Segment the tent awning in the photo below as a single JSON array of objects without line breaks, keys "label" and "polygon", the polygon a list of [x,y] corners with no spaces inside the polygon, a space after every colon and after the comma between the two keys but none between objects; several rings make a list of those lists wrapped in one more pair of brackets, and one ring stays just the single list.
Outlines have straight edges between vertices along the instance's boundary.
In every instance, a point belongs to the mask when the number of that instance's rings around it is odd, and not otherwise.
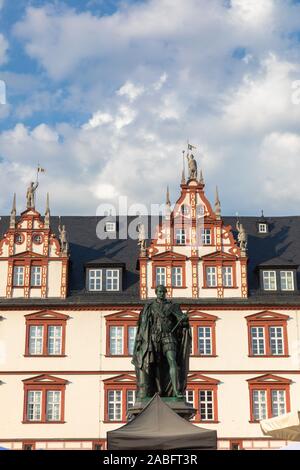
[{"label": "tent awning", "polygon": [[260,421],[260,425],[262,430],[265,435],[271,436],[275,438],[290,441],[300,441],[300,411],[295,411],[297,412],[292,412],[281,415],[280,416]]},{"label": "tent awning", "polygon": [[210,450],[217,448],[217,435],[216,431],[201,428],[194,425],[179,416],[156,394],[149,402],[142,411],[136,418],[120,428],[107,433],[108,450],[136,450],[159,449],[197,449]]}]

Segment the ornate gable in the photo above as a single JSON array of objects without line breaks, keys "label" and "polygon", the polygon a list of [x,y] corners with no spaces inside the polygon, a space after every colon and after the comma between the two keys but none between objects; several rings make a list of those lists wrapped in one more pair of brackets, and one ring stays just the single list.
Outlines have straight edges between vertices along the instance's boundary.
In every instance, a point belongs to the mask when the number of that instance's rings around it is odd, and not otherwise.
[{"label": "ornate gable", "polygon": [[263,322],[270,321],[280,322],[289,320],[290,317],[286,315],[274,312],[268,311],[267,310],[261,312],[249,315],[245,317],[247,321],[259,321]]},{"label": "ornate gable", "polygon": [[24,385],[37,385],[42,386],[42,385],[46,386],[51,385],[65,385],[69,382],[67,380],[63,379],[47,374],[42,374],[35,377],[32,377],[28,379],[23,380]]},{"label": "ornate gable", "polygon": [[129,311],[122,311],[111,314],[105,316],[105,320],[109,322],[115,322],[113,321],[121,322],[125,322],[130,321],[135,322],[138,320],[139,316],[139,312],[132,311],[128,310]]},{"label": "ornate gable", "polygon": [[26,321],[39,320],[51,321],[54,320],[65,321],[71,318],[67,315],[59,313],[49,310],[43,310],[32,314],[25,315],[25,317]]},{"label": "ornate gable", "polygon": [[250,379],[247,380],[249,384],[256,384],[260,385],[273,384],[278,384],[284,385],[292,383],[293,382],[289,379],[284,378],[276,375],[270,374],[264,374],[264,375]]},{"label": "ornate gable", "polygon": [[191,384],[200,385],[216,385],[220,383],[220,381],[216,379],[211,378],[201,374],[202,373],[197,372],[195,373],[190,373],[188,376],[187,381],[188,385],[193,385]]},{"label": "ornate gable", "polygon": [[132,385],[136,386],[136,379],[135,375],[131,374],[122,374],[117,376],[103,380],[104,384],[107,385],[127,385],[125,384]]},{"label": "ornate gable", "polygon": [[196,310],[191,310],[193,311],[188,311],[189,317],[190,322],[197,321],[203,321],[214,322],[219,319],[217,318],[219,317],[209,314]]}]

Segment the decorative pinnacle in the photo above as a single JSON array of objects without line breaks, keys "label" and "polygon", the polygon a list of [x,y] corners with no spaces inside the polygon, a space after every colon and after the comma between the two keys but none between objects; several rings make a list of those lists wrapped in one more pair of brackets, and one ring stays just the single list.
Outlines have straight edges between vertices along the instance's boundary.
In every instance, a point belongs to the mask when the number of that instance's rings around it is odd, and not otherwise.
[{"label": "decorative pinnacle", "polygon": [[46,209],[45,213],[48,214],[46,213],[50,213],[49,197],[49,194],[47,191],[46,204]]},{"label": "decorative pinnacle", "polygon": [[166,201],[166,205],[169,206],[171,205],[169,191],[169,186],[167,186]]},{"label": "decorative pinnacle", "polygon": [[13,200],[12,209],[11,213],[17,214],[16,213],[16,193],[14,193]]},{"label": "decorative pinnacle", "polygon": [[199,183],[203,185],[204,185],[204,179],[202,169],[200,171],[200,176]]},{"label": "decorative pinnacle", "polygon": [[216,185],[215,202],[215,212],[218,217],[220,217],[221,211],[221,205],[219,197],[218,188]]}]

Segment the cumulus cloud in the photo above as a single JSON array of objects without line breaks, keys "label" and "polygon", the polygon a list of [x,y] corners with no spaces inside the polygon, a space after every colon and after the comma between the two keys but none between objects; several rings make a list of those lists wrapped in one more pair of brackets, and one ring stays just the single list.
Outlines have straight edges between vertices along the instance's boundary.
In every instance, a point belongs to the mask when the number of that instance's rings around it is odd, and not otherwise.
[{"label": "cumulus cloud", "polygon": [[[115,201],[119,195],[129,196],[129,202],[159,203],[164,200],[166,186],[170,184],[172,201],[177,196],[182,166],[182,151],[188,139],[198,147],[196,151],[199,167],[203,168],[209,197],[213,198],[215,184],[219,184],[223,213],[253,214],[263,207],[277,213],[284,212],[288,204],[297,212],[297,204],[291,205],[291,199],[298,191],[295,184],[287,184],[298,172],[297,160],[300,107],[292,104],[292,81],[300,78],[299,61],[299,45],[294,34],[300,27],[300,6],[286,0],[232,0],[226,3],[218,0],[150,0],[146,2],[125,2],[111,15],[101,16],[90,11],[80,12],[68,7],[48,4],[38,8],[28,7],[24,17],[13,29],[16,39],[21,41],[29,57],[37,63],[55,90],[38,89],[15,109],[18,124],[0,134],[1,165],[17,185],[21,182],[24,187],[34,174],[33,169],[38,161],[48,170],[39,191],[51,191],[57,212],[93,214],[101,201]],[[49,124],[45,119],[38,125],[27,126],[18,122],[42,110],[68,113],[69,121],[63,114]],[[0,182],[4,190],[9,190],[7,179],[0,175]],[[280,175],[284,183],[284,190],[277,191]]]}]

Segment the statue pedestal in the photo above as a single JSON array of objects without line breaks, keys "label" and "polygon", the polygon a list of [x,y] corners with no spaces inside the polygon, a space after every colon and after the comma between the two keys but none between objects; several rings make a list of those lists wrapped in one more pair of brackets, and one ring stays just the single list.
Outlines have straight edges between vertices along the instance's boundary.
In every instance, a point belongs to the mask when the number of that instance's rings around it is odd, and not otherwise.
[{"label": "statue pedestal", "polygon": [[[160,397],[162,401],[168,405],[174,412],[184,419],[189,420],[196,414],[196,409],[192,405],[188,403],[183,399],[179,399],[171,397]],[[149,397],[142,400],[137,400],[132,408],[129,408],[127,416],[129,421],[135,418],[145,407],[153,397]]]}]

